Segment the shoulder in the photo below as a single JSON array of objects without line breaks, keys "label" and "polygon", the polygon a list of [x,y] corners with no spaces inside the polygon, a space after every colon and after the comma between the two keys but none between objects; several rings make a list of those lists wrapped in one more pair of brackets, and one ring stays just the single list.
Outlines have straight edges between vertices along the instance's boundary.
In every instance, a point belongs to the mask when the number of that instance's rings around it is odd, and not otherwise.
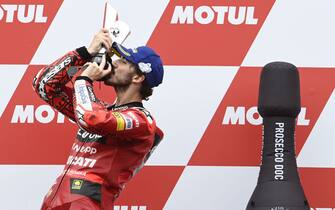
[{"label": "shoulder", "polygon": [[134,107],[120,111],[120,113],[124,119],[126,124],[126,126],[134,128],[141,128],[146,130],[150,132],[150,133],[155,131],[156,127],[156,122],[152,115],[151,114],[147,109],[139,107]]},{"label": "shoulder", "polygon": [[143,108],[137,108],[138,111],[144,115],[149,124],[151,124],[155,123],[155,120],[151,114],[147,109]]}]

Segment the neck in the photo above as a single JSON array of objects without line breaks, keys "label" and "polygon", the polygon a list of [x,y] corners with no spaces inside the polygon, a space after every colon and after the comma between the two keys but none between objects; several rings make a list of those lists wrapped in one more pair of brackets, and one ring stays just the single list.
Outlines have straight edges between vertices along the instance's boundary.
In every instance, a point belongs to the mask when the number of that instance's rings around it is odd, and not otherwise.
[{"label": "neck", "polygon": [[126,87],[116,87],[114,88],[117,96],[115,104],[117,106],[125,104],[132,102],[142,102],[142,97],[141,97],[139,92],[137,88],[133,86],[130,86]]}]

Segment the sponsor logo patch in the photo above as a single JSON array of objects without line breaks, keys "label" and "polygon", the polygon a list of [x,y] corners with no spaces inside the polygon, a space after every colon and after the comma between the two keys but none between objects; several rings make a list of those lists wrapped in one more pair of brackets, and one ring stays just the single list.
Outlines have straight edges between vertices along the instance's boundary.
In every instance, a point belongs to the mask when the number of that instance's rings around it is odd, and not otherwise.
[{"label": "sponsor logo patch", "polygon": [[[92,96],[92,95],[89,94],[89,89],[88,89],[85,81],[83,80],[77,80],[75,83],[74,90],[75,88],[75,94],[77,101],[77,105],[81,105],[84,110],[92,111],[93,109],[91,104],[92,100],[95,100],[95,98],[91,98]],[[95,94],[93,94],[93,89],[92,92],[93,96]]]},{"label": "sponsor logo patch", "polygon": [[72,182],[71,189],[78,190],[80,190],[82,186],[83,182],[83,180],[78,179],[74,179]]},{"label": "sponsor logo patch", "polygon": [[122,115],[125,120],[125,129],[128,130],[133,128],[133,123],[132,118],[131,118],[127,115],[126,114],[122,114]]},{"label": "sponsor logo patch", "polygon": [[116,112],[114,112],[112,113],[115,118],[116,118],[117,124],[116,130],[118,131],[122,131],[125,130],[125,121],[121,114],[122,113]]},{"label": "sponsor logo patch", "polygon": [[140,124],[138,119],[134,113],[132,112],[127,112],[127,116],[128,114],[132,119],[132,121],[133,119],[135,123],[135,127],[139,127]]},{"label": "sponsor logo patch", "polygon": [[92,87],[91,86],[87,86],[88,91],[89,95],[91,101],[96,102],[97,101]]},{"label": "sponsor logo patch", "polygon": [[145,63],[141,62],[138,64],[140,69],[143,73],[150,73],[152,71],[151,64],[152,63]]}]

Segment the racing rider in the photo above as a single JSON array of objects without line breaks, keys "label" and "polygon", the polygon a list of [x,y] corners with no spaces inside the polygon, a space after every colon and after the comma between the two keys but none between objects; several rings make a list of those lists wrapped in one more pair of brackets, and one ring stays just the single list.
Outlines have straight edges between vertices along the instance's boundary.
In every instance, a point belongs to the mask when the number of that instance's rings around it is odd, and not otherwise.
[{"label": "racing rider", "polygon": [[[41,69],[34,79],[33,86],[37,94],[46,102],[72,120],[78,125],[78,130],[67,161],[63,171],[45,197],[42,206],[41,210],[113,210],[113,203],[129,180],[141,169],[155,147],[163,137],[162,131],[157,127],[154,119],[151,115],[143,106],[142,101],[146,99],[152,94],[153,88],[159,85],[163,78],[163,66],[160,57],[151,48],[144,46],[133,49],[128,49],[112,41],[107,29],[101,29],[94,37],[88,48],[82,47],[68,53],[53,63]],[[96,97],[92,83],[103,80],[105,85],[112,86],[117,94],[114,104],[108,105]],[[119,55],[120,59],[107,63],[105,55],[102,59],[101,65],[90,61],[103,47]]]}]

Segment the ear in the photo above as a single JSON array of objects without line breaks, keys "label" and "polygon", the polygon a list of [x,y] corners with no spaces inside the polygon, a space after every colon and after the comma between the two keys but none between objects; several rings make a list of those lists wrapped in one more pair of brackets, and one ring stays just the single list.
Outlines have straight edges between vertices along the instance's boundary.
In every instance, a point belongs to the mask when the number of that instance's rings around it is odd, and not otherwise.
[{"label": "ear", "polygon": [[145,80],[145,76],[144,75],[140,75],[136,74],[133,76],[132,82],[134,83],[138,83],[137,84],[141,83]]}]

